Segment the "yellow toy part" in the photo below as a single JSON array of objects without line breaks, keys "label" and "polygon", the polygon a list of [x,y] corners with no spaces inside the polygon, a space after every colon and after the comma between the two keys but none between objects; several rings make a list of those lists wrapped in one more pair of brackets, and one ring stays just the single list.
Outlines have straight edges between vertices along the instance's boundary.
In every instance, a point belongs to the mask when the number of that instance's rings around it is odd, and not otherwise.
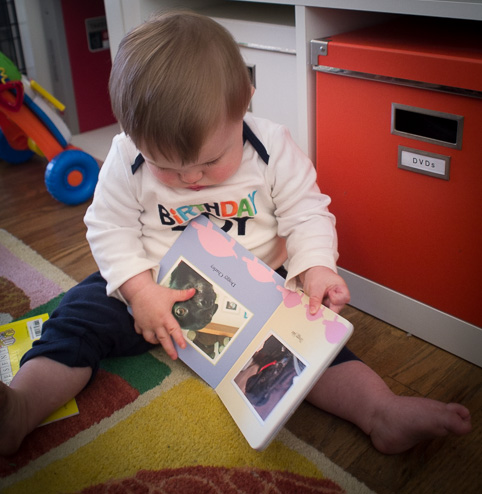
[{"label": "yellow toy part", "polygon": [[38,155],[42,157],[45,157],[44,153],[43,153],[34,141],[30,138],[28,138],[28,145],[29,149]]},{"label": "yellow toy part", "polygon": [[58,100],[46,90],[39,84],[35,81],[31,79],[30,84],[31,88],[38,93],[45,99],[49,102],[57,109],[61,112],[65,112],[65,105]]}]

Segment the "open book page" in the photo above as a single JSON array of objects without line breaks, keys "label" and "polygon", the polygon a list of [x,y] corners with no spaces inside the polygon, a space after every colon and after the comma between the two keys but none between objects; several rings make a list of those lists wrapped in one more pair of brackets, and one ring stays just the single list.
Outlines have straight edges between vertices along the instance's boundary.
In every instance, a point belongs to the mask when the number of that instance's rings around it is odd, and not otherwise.
[{"label": "open book page", "polygon": [[163,259],[160,266],[159,283],[174,288],[196,287],[197,293],[193,298],[183,303],[174,304],[174,313],[184,331],[185,337],[189,344],[185,350],[178,349],[180,357],[214,389],[218,385],[262,327],[283,300],[284,279],[265,265],[206,218],[202,216],[192,221]]},{"label": "open book page", "polygon": [[288,296],[276,310],[218,386],[216,390],[251,446],[256,449],[264,449],[273,437],[285,423],[336,356],[353,332],[352,324],[324,306],[314,315],[309,314],[308,306],[309,298],[300,292]]}]

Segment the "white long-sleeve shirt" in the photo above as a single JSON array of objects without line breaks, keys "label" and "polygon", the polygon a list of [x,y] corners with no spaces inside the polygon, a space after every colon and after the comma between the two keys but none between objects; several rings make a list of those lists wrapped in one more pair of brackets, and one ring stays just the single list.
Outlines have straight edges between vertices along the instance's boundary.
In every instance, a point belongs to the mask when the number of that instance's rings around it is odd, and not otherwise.
[{"label": "white long-sleeve shirt", "polygon": [[337,242],[334,216],[327,210],[331,199],[320,192],[316,182],[316,173],[312,163],[294,142],[285,127],[247,114],[244,121],[266,149],[270,159],[267,165],[249,140],[245,142],[241,165],[235,174],[222,184],[197,191],[186,189],[174,189],[161,184],[151,173],[147,166],[140,166],[134,174],[131,167],[140,153],[129,137],[122,133],[115,137],[108,155],[101,169],[93,201],[86,214],[87,238],[101,273],[107,282],[107,293],[123,300],[118,289],[125,281],[146,270],[152,270],[153,278],[157,278],[159,262],[190,220],[199,215],[204,214],[272,268],[276,269],[284,264],[288,272],[286,287],[293,289],[296,285],[296,276],[310,267],[322,265],[336,270]]}]

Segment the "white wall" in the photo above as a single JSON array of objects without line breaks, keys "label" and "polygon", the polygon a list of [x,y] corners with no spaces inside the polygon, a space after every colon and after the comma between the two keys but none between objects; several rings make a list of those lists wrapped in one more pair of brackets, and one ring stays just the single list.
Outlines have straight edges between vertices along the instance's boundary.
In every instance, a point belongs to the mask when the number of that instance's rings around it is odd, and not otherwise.
[{"label": "white wall", "polygon": [[45,35],[41,18],[41,7],[40,2],[28,0],[15,0],[15,4],[24,54],[28,78],[38,81],[48,92],[53,92],[52,79],[50,73],[49,60]]}]

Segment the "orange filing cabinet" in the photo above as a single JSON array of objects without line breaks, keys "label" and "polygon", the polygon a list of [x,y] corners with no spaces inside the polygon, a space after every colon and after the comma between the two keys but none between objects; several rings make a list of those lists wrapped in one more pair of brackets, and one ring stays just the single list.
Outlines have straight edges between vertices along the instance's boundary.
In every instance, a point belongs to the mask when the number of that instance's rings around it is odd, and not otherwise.
[{"label": "orange filing cabinet", "polygon": [[336,215],[339,238],[340,267],[367,279],[478,327],[482,327],[482,26],[477,22],[408,17],[402,19],[312,42],[312,61],[316,74],[317,108],[317,170],[320,189],[332,197],[331,211]]}]

